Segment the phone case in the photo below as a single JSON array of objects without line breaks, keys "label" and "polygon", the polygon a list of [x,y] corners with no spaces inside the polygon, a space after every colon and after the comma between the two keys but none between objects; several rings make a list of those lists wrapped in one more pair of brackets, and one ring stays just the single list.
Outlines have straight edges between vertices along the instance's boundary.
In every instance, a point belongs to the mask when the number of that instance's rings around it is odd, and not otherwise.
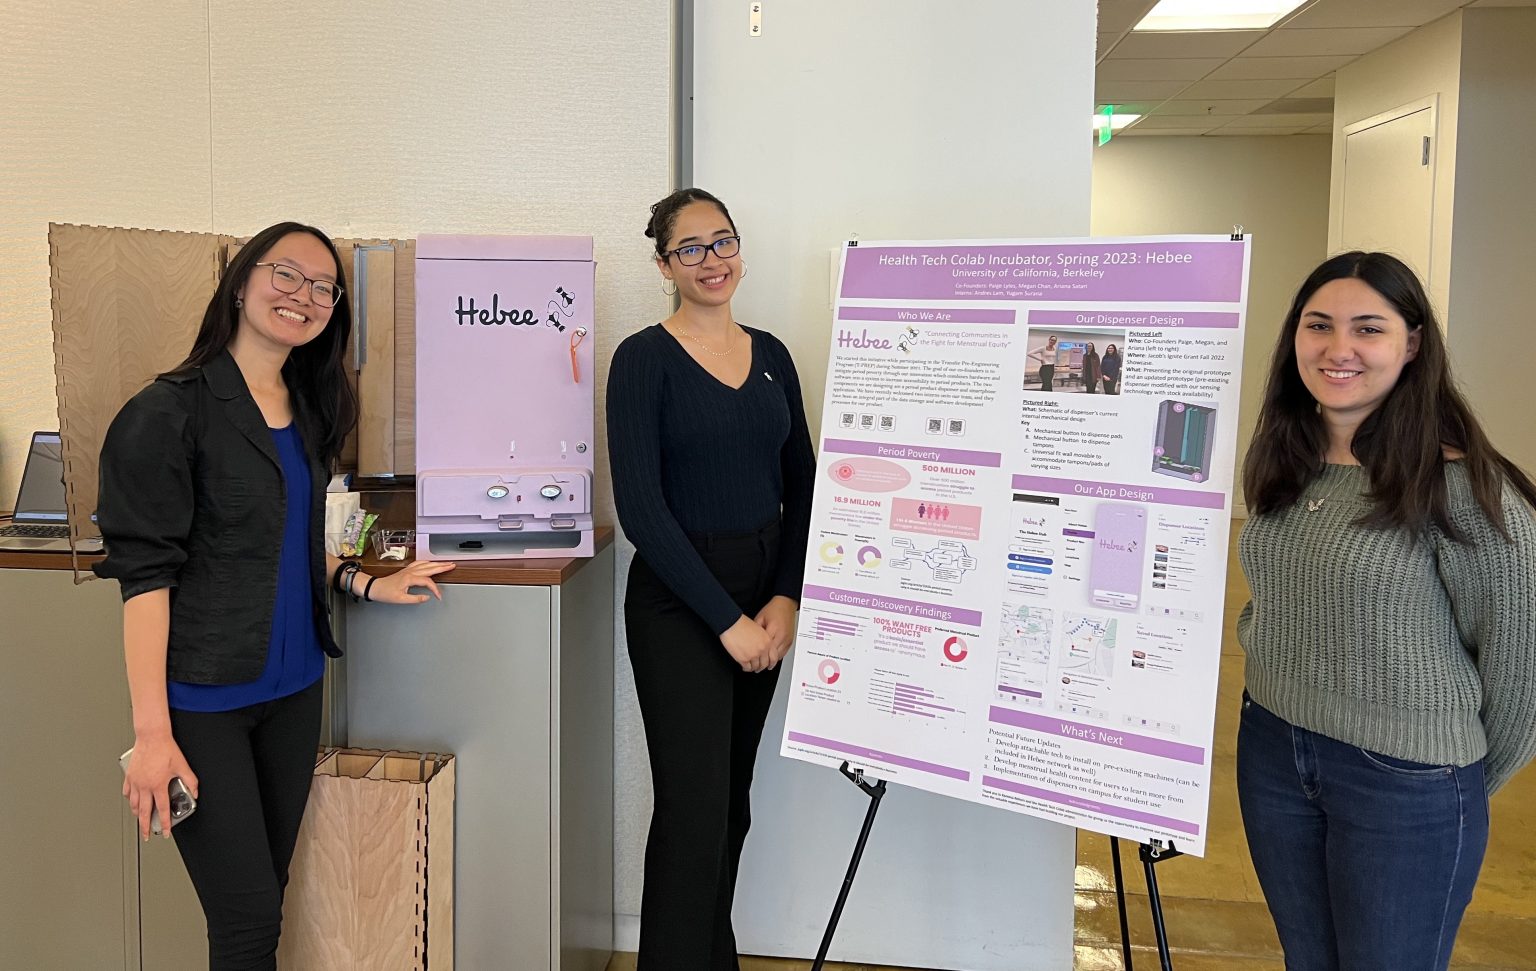
[{"label": "phone case", "polygon": [[[169,796],[172,809],[172,827],[192,814],[196,808],[196,801],[179,776],[171,779]],[[153,808],[151,815],[151,830],[154,835],[161,835],[163,830],[158,808]],[[122,770],[126,775],[133,752],[131,748],[120,756],[119,763]],[[180,807],[185,806],[184,811]]]}]

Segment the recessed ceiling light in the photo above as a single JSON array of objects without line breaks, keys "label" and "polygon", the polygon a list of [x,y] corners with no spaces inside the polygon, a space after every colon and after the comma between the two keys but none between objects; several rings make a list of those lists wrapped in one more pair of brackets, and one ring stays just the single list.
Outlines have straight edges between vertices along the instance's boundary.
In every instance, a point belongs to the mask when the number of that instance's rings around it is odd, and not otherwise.
[{"label": "recessed ceiling light", "polygon": [[1107,121],[1112,131],[1118,131],[1128,126],[1143,117],[1139,114],[1116,114],[1109,116],[1096,113],[1093,117],[1093,131],[1102,131]]},{"label": "recessed ceiling light", "polygon": [[1268,29],[1306,0],[1161,0],[1133,29],[1139,31],[1182,31]]}]

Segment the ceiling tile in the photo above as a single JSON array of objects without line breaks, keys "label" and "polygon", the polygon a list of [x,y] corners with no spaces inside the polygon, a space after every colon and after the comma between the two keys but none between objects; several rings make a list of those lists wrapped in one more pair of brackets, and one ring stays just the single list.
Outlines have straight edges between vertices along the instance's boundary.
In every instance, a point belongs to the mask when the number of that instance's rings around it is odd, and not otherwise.
[{"label": "ceiling tile", "polygon": [[1417,27],[1437,19],[1464,5],[1467,0],[1322,0],[1285,23],[1285,28],[1344,28],[1398,26]]},{"label": "ceiling tile", "polygon": [[1203,129],[1142,129],[1139,124],[1115,134],[1114,138],[1127,137],[1150,137],[1201,136],[1207,132]]},{"label": "ceiling tile", "polygon": [[[1099,64],[1096,74],[1098,81],[1161,81],[1165,80],[1184,81],[1193,81],[1204,77],[1223,63],[1221,59],[1137,59],[1112,57]],[[1302,75],[1308,77],[1316,75]]]},{"label": "ceiling tile", "polygon": [[1333,130],[1332,123],[1329,124],[1313,126],[1312,128],[1306,129],[1306,133],[1313,134],[1332,134]]},{"label": "ceiling tile", "polygon": [[1166,129],[1174,129],[1204,131],[1219,127],[1231,119],[1227,117],[1202,117],[1196,116],[1164,115],[1158,113],[1143,118],[1131,128]]},{"label": "ceiling tile", "polygon": [[1102,32],[1122,32],[1135,26],[1155,4],[1157,0],[1100,0],[1098,7],[1098,29]]},{"label": "ceiling tile", "polygon": [[1283,28],[1272,31],[1247,51],[1250,56],[1278,56],[1282,57],[1303,56],[1354,55],[1367,53],[1411,31],[1411,26],[1323,29],[1301,29]]},{"label": "ceiling tile", "polygon": [[1268,129],[1236,128],[1227,126],[1207,132],[1207,136],[1242,136],[1259,137],[1300,134],[1303,129],[1293,127],[1282,129]]},{"label": "ceiling tile", "polygon": [[1234,56],[1264,35],[1264,31],[1193,31],[1189,32],[1134,32],[1127,36],[1116,49],[1116,55],[1137,58],[1226,58]]},{"label": "ceiling tile", "polygon": [[1098,104],[1112,103],[1117,105],[1133,101],[1159,101],[1169,98],[1178,93],[1187,85],[1183,81],[1130,81],[1099,83],[1095,89],[1095,99]]},{"label": "ceiling tile", "polygon": [[1335,91],[1335,81],[1333,77],[1319,79],[1290,93],[1289,97],[1306,98],[1333,98]]},{"label": "ceiling tile", "polygon": [[1334,101],[1330,98],[1296,98],[1288,97],[1275,100],[1258,109],[1253,113],[1270,115],[1289,114],[1317,114],[1332,117],[1334,110]]},{"label": "ceiling tile", "polygon": [[1250,114],[1228,119],[1224,127],[1233,128],[1272,129],[1309,128],[1319,125],[1332,123],[1332,114]]},{"label": "ceiling tile", "polygon": [[1309,79],[1332,73],[1354,59],[1354,55],[1337,55],[1325,57],[1258,57],[1242,56],[1229,61],[1209,74],[1212,80],[1282,79]]},{"label": "ceiling tile", "polygon": [[1209,116],[1230,116],[1246,114],[1260,108],[1269,102],[1269,99],[1203,100],[1188,100],[1181,99],[1166,102],[1156,107],[1156,114],[1162,115]]},{"label": "ceiling tile", "polygon": [[1108,55],[1113,48],[1117,39],[1120,35],[1117,33],[1099,33],[1097,36],[1096,48],[1098,56],[1101,59]]},{"label": "ceiling tile", "polygon": [[1477,0],[1477,2],[1470,4],[1470,6],[1481,7],[1525,7],[1536,6],[1536,0]]},{"label": "ceiling tile", "polygon": [[1208,80],[1197,82],[1179,94],[1185,99],[1271,99],[1285,96],[1306,82],[1304,78],[1284,80]]}]

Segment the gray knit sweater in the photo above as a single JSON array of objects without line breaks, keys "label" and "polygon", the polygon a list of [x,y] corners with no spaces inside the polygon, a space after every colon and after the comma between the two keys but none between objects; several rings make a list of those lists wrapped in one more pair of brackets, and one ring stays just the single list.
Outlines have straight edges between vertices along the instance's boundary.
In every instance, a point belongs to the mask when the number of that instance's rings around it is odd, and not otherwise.
[{"label": "gray knit sweater", "polygon": [[[1536,521],[1520,496],[1506,485],[1502,509],[1512,542],[1501,537],[1476,505],[1462,462],[1450,462],[1446,471],[1451,519],[1470,542],[1458,545],[1434,527],[1420,532],[1363,528],[1352,523],[1368,509],[1366,472],[1359,466],[1329,465],[1292,508],[1248,520],[1241,534],[1240,557],[1254,596],[1238,618],[1238,635],[1246,654],[1246,685],[1253,700],[1291,723],[1365,749],[1408,760],[1463,766],[1484,758],[1488,790],[1491,794],[1536,754]],[[1306,503],[1325,499],[1314,512]]]}]

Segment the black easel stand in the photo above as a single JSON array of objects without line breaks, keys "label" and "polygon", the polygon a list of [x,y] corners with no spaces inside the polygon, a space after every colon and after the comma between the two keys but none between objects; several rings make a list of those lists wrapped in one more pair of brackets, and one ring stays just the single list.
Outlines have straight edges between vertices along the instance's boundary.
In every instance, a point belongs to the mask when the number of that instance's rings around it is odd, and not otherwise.
[{"label": "black easel stand", "polygon": [[877,812],[887,787],[885,780],[871,783],[864,779],[862,769],[850,769],[849,763],[845,761],[840,768],[842,774],[861,789],[870,799],[863,825],[859,836],[843,883],[811,971],[823,971],[826,958],[854,879]]},{"label": "black easel stand", "polygon": [[[1140,844],[1139,855],[1144,868],[1155,935],[1162,971],[1173,971],[1161,900],[1154,867],[1157,863],[1184,855],[1170,842],[1165,847],[1159,840],[1148,844]],[[1124,959],[1126,971],[1134,971],[1118,838],[1110,837]]]}]

